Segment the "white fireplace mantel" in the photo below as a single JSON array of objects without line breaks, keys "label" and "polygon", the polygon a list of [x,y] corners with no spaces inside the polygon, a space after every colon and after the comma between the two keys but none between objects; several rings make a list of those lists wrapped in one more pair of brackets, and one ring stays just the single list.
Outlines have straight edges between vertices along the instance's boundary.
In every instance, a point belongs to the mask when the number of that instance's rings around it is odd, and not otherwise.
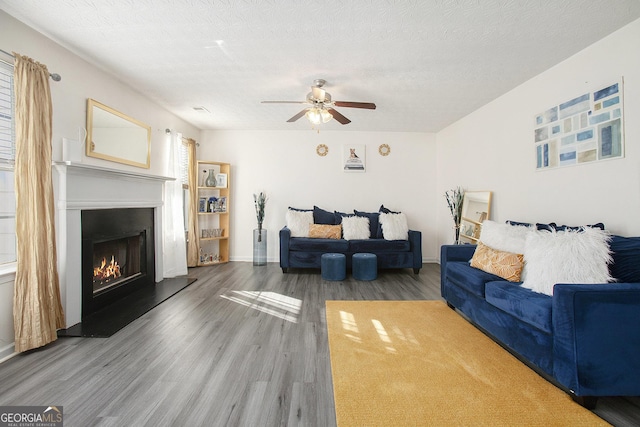
[{"label": "white fireplace mantel", "polygon": [[175,178],[147,174],[72,162],[53,162],[53,175],[54,195],[56,202],[56,240],[61,297],[65,314],[67,328],[81,322],[82,300],[81,278],[82,260],[81,210],[89,209],[138,208],[154,208],[155,261],[156,281],[162,280],[162,214],[164,183]]}]

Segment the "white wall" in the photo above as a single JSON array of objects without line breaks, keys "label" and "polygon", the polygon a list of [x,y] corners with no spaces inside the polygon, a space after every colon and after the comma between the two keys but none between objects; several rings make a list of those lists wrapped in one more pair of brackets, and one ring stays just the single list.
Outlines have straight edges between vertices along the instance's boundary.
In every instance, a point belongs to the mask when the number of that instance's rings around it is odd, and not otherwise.
[{"label": "white wall", "polygon": [[[53,106],[53,160],[62,160],[62,138],[78,139],[79,130],[86,127],[86,99],[92,98],[150,125],[152,129],[151,156],[151,166],[148,170],[88,157],[82,154],[82,163],[91,164],[110,168],[140,172],[155,175],[169,175],[166,171],[166,147],[165,129],[170,128],[182,132],[184,136],[199,139],[200,131],[142,96],[129,86],[97,68],[4,12],[0,10],[0,49],[9,52],[14,51],[47,65],[50,73],[59,73],[63,79],[59,82],[50,81]],[[12,299],[0,298],[0,360],[13,351],[13,325],[6,319],[11,319]],[[0,278],[0,295],[12,295],[13,281],[7,281]]]},{"label": "white wall", "polygon": [[[492,219],[503,222],[508,219],[532,222],[554,222],[575,225],[602,221],[612,233],[628,236],[640,236],[640,222],[637,218],[640,207],[640,21],[639,19],[481,108],[437,134],[438,194],[459,185],[469,190],[493,190]],[[542,171],[535,171],[533,133],[534,115],[554,105],[602,85],[616,82],[620,76],[624,76],[625,155],[623,159],[612,160]],[[439,244],[450,242],[452,220],[445,206],[438,204]]]},{"label": "white wall", "polygon": [[[230,260],[248,261],[252,260],[252,231],[257,225],[252,195],[264,190],[268,196],[264,226],[268,231],[268,261],[279,262],[278,233],[285,223],[285,214],[288,207],[311,208],[315,205],[326,210],[351,212],[355,209],[369,212],[378,210],[381,204],[393,210],[399,210],[407,214],[410,228],[423,231],[423,259],[433,261],[436,257],[436,212],[433,206],[444,202],[436,193],[435,135],[424,133],[394,133],[335,131],[322,131],[318,133],[310,131],[203,131],[197,154],[198,159],[227,162],[232,164],[231,227]],[[342,169],[342,148],[349,144],[362,144],[366,146],[366,173],[345,173]],[[384,143],[391,145],[391,154],[385,157],[378,154],[378,147]],[[330,152],[324,157],[316,155],[317,144],[326,144]]]}]

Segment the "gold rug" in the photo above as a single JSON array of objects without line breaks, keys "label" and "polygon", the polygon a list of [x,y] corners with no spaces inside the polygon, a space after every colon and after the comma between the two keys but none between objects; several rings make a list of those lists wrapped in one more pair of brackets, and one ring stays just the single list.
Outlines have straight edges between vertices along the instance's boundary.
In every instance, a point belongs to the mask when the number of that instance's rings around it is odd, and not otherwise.
[{"label": "gold rug", "polygon": [[326,301],[326,308],[336,416],[339,426],[414,426],[418,425],[485,426],[595,426],[609,424],[576,403],[565,393],[541,377],[440,301]]}]

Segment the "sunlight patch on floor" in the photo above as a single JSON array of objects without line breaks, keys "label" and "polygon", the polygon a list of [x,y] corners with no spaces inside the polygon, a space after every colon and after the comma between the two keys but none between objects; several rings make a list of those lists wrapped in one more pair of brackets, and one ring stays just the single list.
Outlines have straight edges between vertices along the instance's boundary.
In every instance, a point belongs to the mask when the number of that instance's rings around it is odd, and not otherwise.
[{"label": "sunlight patch on floor", "polygon": [[232,291],[222,295],[220,297],[250,308],[282,319],[293,323],[297,323],[298,316],[300,313],[302,302],[301,300],[273,292],[251,291]]}]

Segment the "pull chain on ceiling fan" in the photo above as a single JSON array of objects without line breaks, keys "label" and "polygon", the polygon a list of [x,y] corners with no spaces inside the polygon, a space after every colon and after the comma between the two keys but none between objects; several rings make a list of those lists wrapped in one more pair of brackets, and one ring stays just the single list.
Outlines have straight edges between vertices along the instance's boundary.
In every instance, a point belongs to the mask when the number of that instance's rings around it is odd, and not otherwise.
[{"label": "pull chain on ceiling fan", "polygon": [[322,88],[327,82],[322,79],[315,79],[311,88],[311,92],[308,93],[305,101],[262,101],[262,103],[282,103],[311,104],[286,121],[289,122],[294,122],[305,115],[309,121],[315,125],[322,123],[326,123],[332,119],[334,119],[345,126],[352,121],[340,113],[334,108],[335,106],[342,107],[366,109],[376,109],[376,104],[367,102],[337,101],[332,101],[331,95]]}]

